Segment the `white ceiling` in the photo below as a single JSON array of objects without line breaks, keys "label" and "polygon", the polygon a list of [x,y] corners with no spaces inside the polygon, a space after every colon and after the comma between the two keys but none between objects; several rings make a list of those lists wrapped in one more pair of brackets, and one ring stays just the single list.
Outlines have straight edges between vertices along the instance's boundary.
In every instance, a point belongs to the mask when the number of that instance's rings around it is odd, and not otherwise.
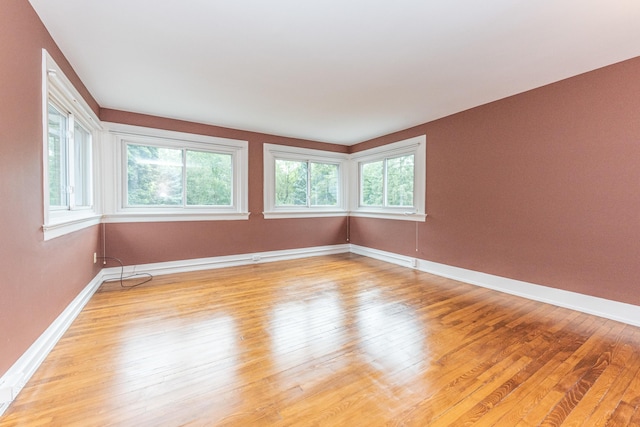
[{"label": "white ceiling", "polygon": [[270,0],[29,0],[47,28],[98,103],[105,107],[254,131],[349,145],[419,124],[600,67],[640,55],[640,0]]}]

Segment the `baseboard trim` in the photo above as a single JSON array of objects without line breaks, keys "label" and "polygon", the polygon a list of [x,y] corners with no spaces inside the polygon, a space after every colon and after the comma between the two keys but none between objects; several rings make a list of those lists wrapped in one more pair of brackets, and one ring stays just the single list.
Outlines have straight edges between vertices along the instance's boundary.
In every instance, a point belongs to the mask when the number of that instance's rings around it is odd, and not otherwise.
[{"label": "baseboard trim", "polygon": [[372,258],[402,266],[411,268],[415,268],[417,259],[406,256],[371,248],[351,244],[350,252],[355,254]]},{"label": "baseboard trim", "polygon": [[[176,261],[125,266],[124,271],[124,276],[139,273],[148,273],[154,275],[161,275],[213,269],[253,264],[297,259],[302,258],[335,254],[346,253],[350,252],[350,245],[346,244],[338,245],[325,246],[296,249],[254,253]],[[122,270],[120,267],[111,267],[103,269],[103,274],[104,280],[111,280],[119,278]]]},{"label": "baseboard trim", "polygon": [[0,379],[0,416],[4,413],[11,403],[22,389],[66,331],[102,283],[102,276],[100,272],[78,295],[29,348],[9,369]]},{"label": "baseboard trim", "polygon": [[534,300],[590,314],[636,326],[640,326],[640,306],[620,302],[554,288],[466,269],[433,262],[360,246],[352,245],[350,252],[373,258],[459,281]]}]

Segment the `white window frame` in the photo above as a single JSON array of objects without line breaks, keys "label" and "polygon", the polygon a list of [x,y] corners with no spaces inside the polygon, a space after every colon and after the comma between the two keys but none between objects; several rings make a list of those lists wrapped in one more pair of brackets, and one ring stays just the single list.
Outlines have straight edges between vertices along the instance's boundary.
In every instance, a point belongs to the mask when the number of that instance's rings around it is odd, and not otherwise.
[{"label": "white window frame", "polygon": [[[350,216],[416,221],[425,221],[427,216],[425,204],[426,192],[426,134],[389,144],[355,153],[350,156],[351,165],[350,184],[351,188],[350,207]],[[414,155],[414,180],[413,184],[414,196],[414,207],[374,207],[361,205],[361,170],[363,164],[403,156],[405,155]]]},{"label": "white window frame", "polygon": [[[237,220],[245,220],[249,219],[248,204],[248,141],[223,138],[111,123],[106,123],[111,137],[109,146],[103,151],[106,173],[116,177],[112,182],[105,182],[105,194],[110,196],[105,202],[103,222],[139,222],[184,221]],[[126,148],[129,143],[139,145],[155,146],[176,149],[183,149],[212,152],[232,155],[232,202],[230,206],[127,206],[127,159]]]},{"label": "white window frame", "polygon": [[[263,147],[264,181],[264,209],[263,214],[266,219],[316,217],[347,216],[348,190],[348,154],[342,153],[265,143]],[[338,165],[339,176],[337,206],[277,206],[275,198],[275,163],[276,159],[334,164]]]},{"label": "white window frame", "polygon": [[[100,223],[100,216],[95,202],[98,198],[97,188],[95,151],[98,144],[101,126],[98,118],[89,106],[45,49],[42,49],[42,112],[43,134],[43,226],[44,240],[49,240]],[[67,160],[67,173],[70,179],[68,193],[69,198],[68,207],[61,209],[52,209],[50,205],[49,178],[48,107],[50,103],[68,117],[67,141],[68,145]],[[74,170],[74,164],[75,160],[73,139],[74,135],[73,125],[76,121],[91,134],[90,160],[87,166],[90,206],[74,206],[73,188],[75,183]]]}]

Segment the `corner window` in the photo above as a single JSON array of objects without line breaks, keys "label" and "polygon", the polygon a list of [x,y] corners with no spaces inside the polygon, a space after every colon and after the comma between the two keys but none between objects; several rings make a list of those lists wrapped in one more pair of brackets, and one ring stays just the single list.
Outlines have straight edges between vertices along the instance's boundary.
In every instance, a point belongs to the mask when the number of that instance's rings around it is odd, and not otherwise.
[{"label": "corner window", "polygon": [[119,177],[119,184],[111,191],[114,195],[105,207],[105,218],[106,222],[221,220],[248,219],[248,142],[244,141],[113,124],[112,129],[115,140],[115,152],[105,152],[105,157],[114,156],[118,171],[113,174]]},{"label": "corner window", "polygon": [[43,127],[44,131],[43,166],[44,204],[45,208],[43,229],[46,240],[98,223],[99,217],[94,208],[94,191],[93,158],[94,136],[99,129],[98,120],[47,52],[43,50]]},{"label": "corner window", "polygon": [[351,179],[352,194],[351,203],[351,214],[355,216],[363,216],[423,221],[426,217],[425,210],[425,188],[426,136],[420,136],[373,149],[356,153],[351,156],[353,164]]},{"label": "corner window", "polygon": [[332,216],[346,215],[345,201],[347,172],[347,158],[346,154],[269,144],[264,144],[264,177],[265,189],[264,194],[265,218]]}]

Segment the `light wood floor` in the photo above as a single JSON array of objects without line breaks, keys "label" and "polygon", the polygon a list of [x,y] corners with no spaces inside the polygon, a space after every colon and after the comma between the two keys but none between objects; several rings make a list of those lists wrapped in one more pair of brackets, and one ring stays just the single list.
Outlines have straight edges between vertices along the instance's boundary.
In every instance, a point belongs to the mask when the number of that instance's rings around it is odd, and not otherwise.
[{"label": "light wood floor", "polygon": [[640,328],[487,290],[355,255],[347,254],[159,277],[140,287],[126,290],[113,283],[102,286],[2,418],[0,426],[210,426],[380,426],[384,425],[439,426],[515,426],[564,425],[569,426],[640,425]]}]

